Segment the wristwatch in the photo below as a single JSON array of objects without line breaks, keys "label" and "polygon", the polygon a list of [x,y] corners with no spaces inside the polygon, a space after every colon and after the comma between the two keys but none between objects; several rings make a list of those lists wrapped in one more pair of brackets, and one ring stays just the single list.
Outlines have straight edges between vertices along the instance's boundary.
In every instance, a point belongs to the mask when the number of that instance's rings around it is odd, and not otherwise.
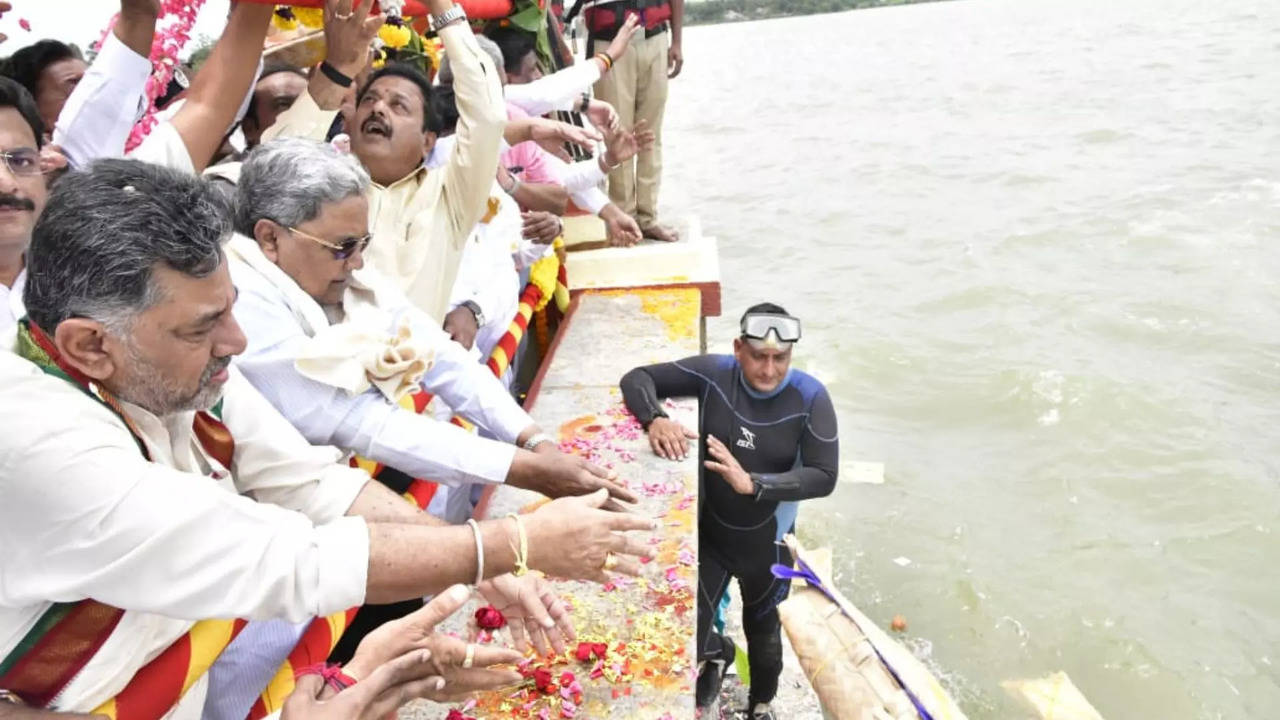
[{"label": "wristwatch", "polygon": [[485,320],[484,315],[479,305],[475,302],[471,300],[466,300],[460,303],[459,307],[465,307],[472,312],[476,320],[477,326],[485,326]]},{"label": "wristwatch", "polygon": [[528,451],[533,452],[538,445],[544,442],[554,442],[550,436],[545,433],[536,433],[525,442],[522,447]]},{"label": "wristwatch", "polygon": [[449,25],[460,20],[465,20],[467,16],[463,7],[459,4],[455,4],[441,15],[432,15],[431,20],[432,28],[437,32]]}]

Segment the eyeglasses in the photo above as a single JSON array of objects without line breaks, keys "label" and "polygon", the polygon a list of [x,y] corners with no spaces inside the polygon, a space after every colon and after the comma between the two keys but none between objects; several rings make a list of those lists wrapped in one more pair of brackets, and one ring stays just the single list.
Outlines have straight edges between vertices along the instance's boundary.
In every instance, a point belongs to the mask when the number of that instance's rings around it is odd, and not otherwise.
[{"label": "eyeglasses", "polygon": [[757,313],[745,316],[741,323],[741,331],[743,336],[749,339],[766,340],[769,334],[773,333],[778,343],[793,343],[799,340],[801,335],[801,327],[800,320],[791,316],[774,314]]},{"label": "eyeglasses", "polygon": [[15,150],[5,151],[0,151],[0,156],[9,172],[16,176],[32,176],[44,174],[39,151],[31,148],[20,148]]},{"label": "eyeglasses", "polygon": [[294,227],[287,227],[286,229],[330,249],[335,260],[347,260],[358,251],[364,251],[371,241],[373,235],[367,234],[362,237],[354,237],[343,240],[341,244],[334,244],[328,241],[309,234]]}]

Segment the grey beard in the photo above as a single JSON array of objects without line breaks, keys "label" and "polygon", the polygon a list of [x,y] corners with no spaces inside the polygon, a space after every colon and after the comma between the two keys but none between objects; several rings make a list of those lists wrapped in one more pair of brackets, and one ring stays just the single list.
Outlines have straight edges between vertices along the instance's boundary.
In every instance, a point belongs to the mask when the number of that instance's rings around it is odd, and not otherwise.
[{"label": "grey beard", "polygon": [[229,356],[212,360],[202,375],[195,393],[188,393],[168,382],[155,366],[141,356],[131,342],[126,342],[133,370],[132,377],[138,379],[129,387],[120,389],[117,394],[121,399],[145,409],[158,417],[163,417],[180,412],[208,410],[216,404],[221,396],[221,387],[210,384],[212,376],[228,366],[231,360]]}]

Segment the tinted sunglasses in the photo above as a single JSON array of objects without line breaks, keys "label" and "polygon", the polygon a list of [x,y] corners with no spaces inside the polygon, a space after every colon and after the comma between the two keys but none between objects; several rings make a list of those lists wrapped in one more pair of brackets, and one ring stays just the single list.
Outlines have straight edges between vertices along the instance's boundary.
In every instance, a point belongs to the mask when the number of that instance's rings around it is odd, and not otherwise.
[{"label": "tinted sunglasses", "polygon": [[367,234],[362,237],[354,237],[345,239],[338,245],[312,235],[293,227],[286,227],[288,231],[304,237],[330,249],[335,260],[347,260],[358,251],[364,251],[371,241],[373,235]]}]

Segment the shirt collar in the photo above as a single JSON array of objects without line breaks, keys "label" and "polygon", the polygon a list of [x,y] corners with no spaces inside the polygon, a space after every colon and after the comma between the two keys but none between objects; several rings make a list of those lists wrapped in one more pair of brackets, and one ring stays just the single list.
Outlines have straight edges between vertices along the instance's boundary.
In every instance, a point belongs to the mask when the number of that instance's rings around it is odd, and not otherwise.
[{"label": "shirt collar", "polygon": [[[402,178],[386,186],[380,186],[388,190],[394,190],[401,186],[407,185],[414,182],[419,182],[426,176],[427,168],[423,165],[420,166]],[[375,181],[374,185],[379,186]]]}]

